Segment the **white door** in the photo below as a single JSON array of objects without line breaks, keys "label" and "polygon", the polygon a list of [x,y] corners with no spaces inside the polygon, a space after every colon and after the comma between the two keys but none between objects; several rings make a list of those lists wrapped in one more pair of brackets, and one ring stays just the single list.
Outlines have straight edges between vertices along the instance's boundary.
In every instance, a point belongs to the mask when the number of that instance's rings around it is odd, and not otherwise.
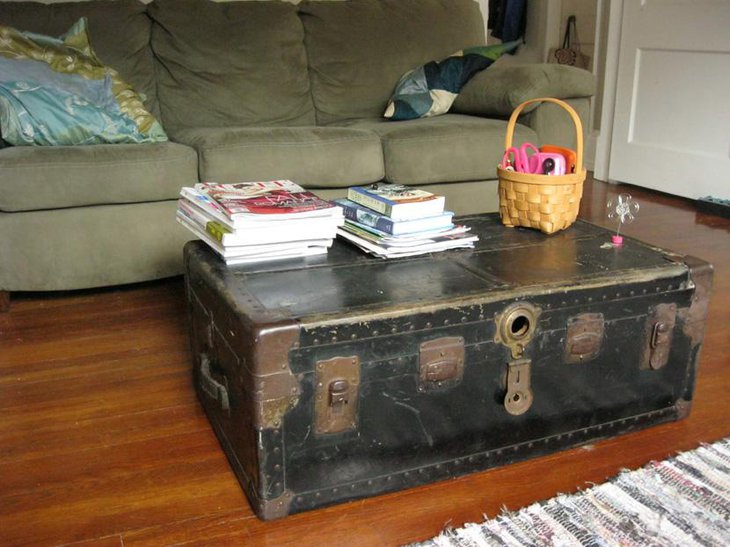
[{"label": "white door", "polygon": [[691,198],[709,196],[730,200],[730,0],[624,0],[621,21],[614,117],[609,160],[608,178]]}]

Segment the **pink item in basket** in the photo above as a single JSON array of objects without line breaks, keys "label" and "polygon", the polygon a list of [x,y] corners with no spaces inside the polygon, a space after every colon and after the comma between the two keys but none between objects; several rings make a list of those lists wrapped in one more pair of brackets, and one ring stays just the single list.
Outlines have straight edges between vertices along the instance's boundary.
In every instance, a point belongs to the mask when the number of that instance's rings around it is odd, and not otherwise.
[{"label": "pink item in basket", "polygon": [[564,175],[566,172],[566,166],[565,157],[561,154],[554,153],[538,152],[528,158],[528,163],[529,173],[533,174],[550,175]]}]

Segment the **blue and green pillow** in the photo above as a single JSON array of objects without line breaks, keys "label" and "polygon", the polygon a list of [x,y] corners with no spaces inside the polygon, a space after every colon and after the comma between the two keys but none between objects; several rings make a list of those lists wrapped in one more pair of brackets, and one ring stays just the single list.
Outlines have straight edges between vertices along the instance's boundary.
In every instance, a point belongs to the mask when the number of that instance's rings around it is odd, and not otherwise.
[{"label": "blue and green pillow", "polygon": [[0,26],[0,136],[11,145],[64,145],[155,142],[168,140],[166,134],[155,118],[144,107],[142,97],[121,79],[117,71],[104,65],[95,54],[89,42],[86,19],[82,18],[73,25],[66,34],[58,38],[20,31],[10,27]]},{"label": "blue and green pillow", "polygon": [[403,75],[396,86],[385,110],[384,117],[393,120],[407,120],[440,115],[448,111],[464,85],[478,72],[487,68],[504,54],[513,51],[521,44],[521,39],[507,43],[474,47],[459,51],[440,61],[431,61]]}]

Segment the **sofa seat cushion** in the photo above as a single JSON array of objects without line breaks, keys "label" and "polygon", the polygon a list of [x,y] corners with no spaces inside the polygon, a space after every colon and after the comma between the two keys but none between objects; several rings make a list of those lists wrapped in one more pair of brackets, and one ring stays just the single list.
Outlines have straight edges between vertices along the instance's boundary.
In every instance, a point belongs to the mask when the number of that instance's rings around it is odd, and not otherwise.
[{"label": "sofa seat cushion", "polygon": [[252,1],[214,2],[206,0],[156,0],[149,5],[149,14],[154,21],[151,44],[158,63],[158,93],[164,127],[168,130],[188,128],[263,125],[314,125],[314,111],[309,84],[303,27],[293,4],[279,1]]},{"label": "sofa seat cushion", "polygon": [[371,131],[353,128],[312,126],[308,127],[205,128],[185,130],[175,134],[175,139],[191,146],[199,152],[199,178],[205,181],[228,182],[281,179],[290,179],[306,187],[343,187],[382,180],[384,174],[383,159],[380,138]]},{"label": "sofa seat cushion", "polygon": [[[379,119],[350,120],[336,123],[348,127],[372,130],[381,136],[385,167],[385,181],[403,184],[421,184],[495,179],[497,165],[502,159],[507,122],[503,121],[456,114],[448,114],[437,117],[395,122]],[[530,128],[518,124],[515,128],[514,142],[519,143],[526,141],[535,142],[538,138]]]},{"label": "sofa seat cushion", "polygon": [[8,212],[28,211],[94,205],[144,202],[174,199],[179,193],[180,187],[194,184],[197,180],[197,158],[194,150],[181,144],[165,142],[147,144],[40,147],[8,147],[0,150],[0,210]]}]

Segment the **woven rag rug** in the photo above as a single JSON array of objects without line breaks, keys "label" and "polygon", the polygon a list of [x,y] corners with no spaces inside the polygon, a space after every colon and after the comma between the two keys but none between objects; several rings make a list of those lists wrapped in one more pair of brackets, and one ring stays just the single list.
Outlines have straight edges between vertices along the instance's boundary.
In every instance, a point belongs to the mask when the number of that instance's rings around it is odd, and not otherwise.
[{"label": "woven rag rug", "polygon": [[607,482],[571,495],[561,495],[547,501],[536,503],[514,513],[507,513],[481,524],[471,523],[459,529],[447,530],[435,538],[415,545],[422,547],[533,546],[666,546],[730,546],[730,437],[660,462],[652,462],[641,469],[623,472]]}]

